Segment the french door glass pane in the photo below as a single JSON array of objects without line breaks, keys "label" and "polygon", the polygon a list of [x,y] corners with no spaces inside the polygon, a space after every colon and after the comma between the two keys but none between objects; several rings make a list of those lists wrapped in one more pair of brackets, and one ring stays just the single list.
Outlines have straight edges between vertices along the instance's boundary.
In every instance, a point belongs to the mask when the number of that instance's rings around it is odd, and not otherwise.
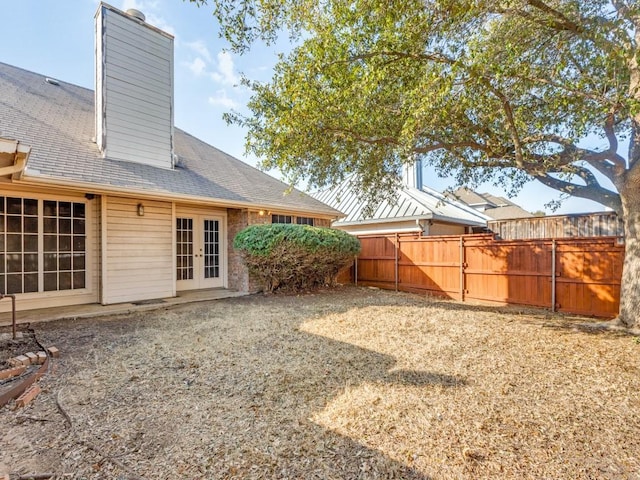
[{"label": "french door glass pane", "polygon": [[220,276],[218,239],[219,235],[219,221],[215,220],[204,220],[204,274],[205,278],[217,278]]},{"label": "french door glass pane", "polygon": [[176,263],[177,267],[177,280],[191,280],[194,278],[193,259],[192,255],[193,251],[193,219],[189,218],[176,218],[176,239],[177,243],[176,247],[177,261]]}]

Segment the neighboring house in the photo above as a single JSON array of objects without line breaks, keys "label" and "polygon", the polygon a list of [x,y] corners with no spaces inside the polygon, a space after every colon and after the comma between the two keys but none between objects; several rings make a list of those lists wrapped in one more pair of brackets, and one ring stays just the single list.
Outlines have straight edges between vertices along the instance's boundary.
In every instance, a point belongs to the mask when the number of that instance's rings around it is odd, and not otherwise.
[{"label": "neighboring house", "polygon": [[581,237],[614,236],[624,236],[624,226],[622,220],[613,212],[602,212],[545,216],[540,217],[526,211],[506,198],[484,193],[480,194],[471,190],[462,187],[453,192],[454,197],[491,218],[487,223],[488,230],[495,233],[497,237],[506,240]]},{"label": "neighboring house", "polygon": [[453,197],[471,207],[496,220],[533,217],[533,214],[525,210],[513,202],[505,198],[492,195],[488,193],[478,193],[462,186],[453,192]]},{"label": "neighboring house", "polygon": [[[341,213],[298,191],[285,194],[288,186],[179,129],[173,125],[173,37],[145,22],[143,14],[132,9],[126,13],[101,3],[96,14],[96,95],[90,90],[0,63],[0,280],[0,293],[17,293],[19,309],[93,303],[111,304],[175,296],[178,291],[220,287],[246,291],[253,289],[244,264],[231,245],[236,232],[252,223],[290,222],[326,226]],[[2,302],[0,309],[10,308],[10,302]]]},{"label": "neighboring house", "polygon": [[486,223],[490,218],[460,202],[450,199],[422,184],[421,166],[419,161],[403,171],[403,184],[394,194],[391,199],[382,202],[374,208],[372,214],[366,214],[366,203],[358,198],[352,189],[348,180],[333,188],[314,194],[315,198],[343,212],[346,216],[332,223],[332,227],[344,230],[355,235],[398,233],[416,233],[424,235],[455,235],[469,233],[486,227]]}]

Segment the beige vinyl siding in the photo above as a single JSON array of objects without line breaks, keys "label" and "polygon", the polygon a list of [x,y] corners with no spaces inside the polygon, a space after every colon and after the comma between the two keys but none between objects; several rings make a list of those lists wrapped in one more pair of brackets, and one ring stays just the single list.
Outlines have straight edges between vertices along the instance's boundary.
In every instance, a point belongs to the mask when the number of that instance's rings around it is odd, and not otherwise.
[{"label": "beige vinyl siding", "polygon": [[97,130],[103,134],[99,138],[103,152],[110,158],[132,161],[162,168],[172,168],[173,98],[173,37],[106,6],[100,9],[97,24],[105,27],[98,31],[98,48],[97,91],[101,93],[97,98],[97,112],[102,112],[102,127]]},{"label": "beige vinyl siding", "polygon": [[[104,238],[105,244],[105,257],[104,294],[102,302],[106,304],[153,299],[173,296],[175,292],[173,265],[172,204],[168,202],[144,201],[113,197],[106,197],[106,213]],[[137,206],[141,202],[144,206],[144,216],[137,216]]]},{"label": "beige vinyl siding", "polygon": [[[95,303],[99,302],[99,290],[100,268],[99,263],[100,253],[99,213],[100,201],[97,196],[92,200],[88,200],[82,195],[75,193],[49,193],[44,189],[32,191],[23,191],[11,185],[4,185],[2,195],[45,200],[84,202],[86,206],[86,285],[85,289],[27,293],[17,295],[16,308],[19,311],[35,309]],[[0,312],[6,312],[11,311],[11,301],[6,299],[0,302]]]},{"label": "beige vinyl siding", "polygon": [[434,223],[428,227],[428,235],[460,235],[466,233],[466,227],[461,225],[453,224],[438,223]]}]

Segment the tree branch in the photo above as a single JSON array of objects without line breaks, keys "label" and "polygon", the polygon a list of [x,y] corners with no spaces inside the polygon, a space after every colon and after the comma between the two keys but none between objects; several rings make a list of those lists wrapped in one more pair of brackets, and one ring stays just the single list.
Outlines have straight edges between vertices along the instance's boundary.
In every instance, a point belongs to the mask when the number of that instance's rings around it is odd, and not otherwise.
[{"label": "tree branch", "polygon": [[528,4],[544,12],[557,19],[553,24],[553,27],[577,33],[581,33],[584,31],[583,27],[575,23],[559,11],[551,7],[542,1],[540,0],[527,0]]},{"label": "tree branch", "polygon": [[489,87],[500,100],[504,111],[507,122],[507,127],[514,145],[515,164],[519,168],[524,168],[522,144],[517,130],[511,105],[507,97],[502,92],[495,88],[488,82],[487,83]]},{"label": "tree branch", "polygon": [[634,22],[634,23],[640,21],[640,14],[634,14],[629,5],[625,3],[620,0],[612,0],[612,4],[620,16],[624,18],[628,19]]},{"label": "tree branch", "polygon": [[546,142],[549,143],[553,143],[567,147],[574,146],[574,142],[568,138],[555,134],[549,134],[543,133],[524,137],[522,140],[523,143],[529,144]]},{"label": "tree branch", "polygon": [[557,22],[550,23],[539,18],[532,13],[527,11],[521,10],[514,8],[498,8],[491,9],[491,12],[503,15],[509,15],[518,16],[527,20],[542,27],[552,27],[558,31],[566,31],[569,30],[562,25]]},{"label": "tree branch", "polygon": [[553,177],[547,173],[543,173],[533,176],[540,182],[549,187],[572,196],[579,197],[595,201],[611,208],[616,211],[619,215],[622,215],[622,206],[620,198],[618,194],[602,187],[598,184],[585,186],[579,185]]},{"label": "tree branch", "polygon": [[408,59],[424,61],[431,61],[451,65],[455,63],[455,60],[442,54],[429,52],[425,53],[416,53],[393,51],[384,50],[382,51],[378,51],[353,55],[344,60],[339,60],[329,63],[333,64],[349,63],[360,60],[367,60],[373,58],[382,56],[393,57],[397,59]]},{"label": "tree branch", "polygon": [[596,101],[601,102],[610,103],[610,100],[603,96],[594,95],[584,91],[571,88],[567,85],[562,84],[554,81],[549,78],[533,77],[523,75],[515,74],[513,78],[525,81],[546,85],[563,90],[574,95],[587,99]]},{"label": "tree branch", "polygon": [[324,127],[323,131],[342,138],[349,137],[359,142],[374,145],[399,145],[399,143],[395,137],[388,136],[372,137],[367,137],[360,134],[355,131],[347,129],[332,127]]},{"label": "tree branch", "polygon": [[540,161],[548,160],[554,158],[553,163],[557,166],[566,166],[578,161],[582,160],[586,162],[608,178],[614,182],[617,175],[624,174],[626,164],[624,158],[617,154],[617,138],[613,129],[613,123],[610,123],[608,134],[614,137],[609,139],[610,149],[600,152],[588,149],[576,147],[573,141],[555,134],[542,134],[526,137],[522,140],[524,144],[547,143],[552,143],[564,146],[563,151],[546,157],[542,156],[537,156]]},{"label": "tree branch", "polygon": [[465,142],[457,142],[453,143],[441,142],[427,146],[423,147],[417,147],[413,149],[413,152],[419,154],[424,154],[443,149],[450,151],[455,149],[464,148],[470,148],[488,153],[490,151],[487,146],[476,142],[470,141]]},{"label": "tree branch", "polygon": [[615,131],[615,114],[620,105],[616,105],[607,116],[603,129],[609,142],[609,148],[606,153],[608,154],[607,160],[611,161],[613,165],[613,174],[618,177],[623,175],[626,169],[626,162],[621,156],[617,154],[618,146],[618,140]]}]

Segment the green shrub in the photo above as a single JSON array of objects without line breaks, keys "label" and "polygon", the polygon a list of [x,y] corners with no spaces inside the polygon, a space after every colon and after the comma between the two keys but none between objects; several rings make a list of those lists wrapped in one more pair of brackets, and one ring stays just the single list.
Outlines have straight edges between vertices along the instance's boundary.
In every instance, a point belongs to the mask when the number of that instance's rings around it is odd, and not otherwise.
[{"label": "green shrub", "polygon": [[294,291],[306,290],[326,284],[333,284],[339,271],[348,264],[360,250],[359,240],[343,231],[333,229],[289,224],[271,224],[267,225],[252,225],[239,232],[234,239],[234,248],[241,252],[250,273],[262,283],[265,291],[271,292],[279,288]]}]

